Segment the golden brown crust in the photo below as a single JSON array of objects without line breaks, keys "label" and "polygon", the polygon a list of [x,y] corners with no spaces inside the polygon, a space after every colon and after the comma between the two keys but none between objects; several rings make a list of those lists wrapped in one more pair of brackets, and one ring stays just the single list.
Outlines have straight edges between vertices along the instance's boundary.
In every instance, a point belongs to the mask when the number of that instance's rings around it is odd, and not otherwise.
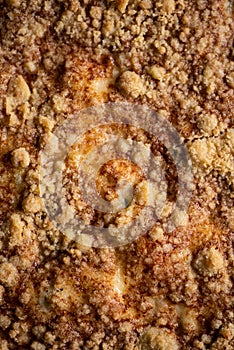
[{"label": "golden brown crust", "polygon": [[[231,350],[234,346],[233,280],[234,164],[233,159],[234,97],[233,0],[195,0],[75,1],[6,0],[0,2],[0,185],[0,348],[4,350],[13,349],[94,349],[159,350],[194,349]],[[171,234],[165,233],[160,222],[137,241],[116,249],[102,249],[86,248],[70,241],[54,227],[43,208],[39,195],[38,155],[50,133],[72,113],[89,106],[106,101],[127,101],[149,105],[171,122],[186,141],[193,163],[195,187],[187,216],[181,218],[181,225]],[[105,168],[102,175],[107,178],[111,171]],[[114,167],[112,175],[121,171]]]}]

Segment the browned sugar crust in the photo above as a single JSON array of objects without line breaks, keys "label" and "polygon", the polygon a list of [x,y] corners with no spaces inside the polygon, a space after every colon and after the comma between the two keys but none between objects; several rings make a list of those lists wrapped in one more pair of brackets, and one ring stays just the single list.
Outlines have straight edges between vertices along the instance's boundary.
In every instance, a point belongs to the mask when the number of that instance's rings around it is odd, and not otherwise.
[{"label": "browned sugar crust", "polygon": [[[25,349],[44,350],[48,349],[159,350],[193,349],[230,350],[234,349],[233,296],[233,260],[234,198],[233,194],[234,178],[233,159],[234,141],[234,97],[233,0],[157,0],[79,1],[1,0],[0,6],[0,262],[0,350]],[[68,239],[56,230],[46,213],[39,195],[38,156],[50,133],[73,113],[83,108],[107,101],[126,101],[148,105],[170,121],[185,140],[193,162],[195,187],[187,215],[181,217],[180,225],[172,234],[165,233],[159,221],[148,233],[129,245],[114,249],[96,249],[83,247]],[[118,176],[121,169],[115,166],[111,176]],[[103,169],[104,182],[111,170]]]}]

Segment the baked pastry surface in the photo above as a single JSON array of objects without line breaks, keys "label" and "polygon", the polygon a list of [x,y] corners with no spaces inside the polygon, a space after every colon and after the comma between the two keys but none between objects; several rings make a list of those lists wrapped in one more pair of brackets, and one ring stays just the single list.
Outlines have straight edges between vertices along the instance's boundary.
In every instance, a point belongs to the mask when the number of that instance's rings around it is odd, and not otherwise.
[{"label": "baked pastry surface", "polygon": [[[234,186],[234,40],[233,0],[153,0],[79,1],[1,0],[0,6],[0,258],[0,349],[73,349],[159,350],[193,349],[230,350],[234,348],[233,276]],[[126,101],[133,104],[145,105],[156,111],[171,123],[184,140],[191,158],[194,175],[194,188],[187,212],[181,214],[177,228],[169,233],[164,230],[163,222],[159,220],[148,232],[131,243],[115,248],[89,248],[67,238],[63,233],[58,231],[45,210],[39,189],[39,155],[52,132],[71,115],[85,108],[103,103]],[[126,221],[126,215],[104,216],[98,217],[80,198],[74,179],[75,173],[70,156],[64,178],[68,201],[75,206],[80,216],[87,222],[120,225]],[[107,201],[116,196],[114,188],[119,176],[129,176],[129,169],[124,162],[107,163],[100,176],[96,187]],[[151,137],[142,131],[126,128],[122,133],[135,140],[147,143],[157,152],[166,153]],[[103,130],[96,130],[84,136],[82,152],[103,137]],[[140,172],[132,166],[130,173],[136,186],[143,180]],[[168,162],[166,169],[173,180],[173,165]],[[132,215],[136,215],[141,204],[141,196]],[[79,155],[78,144],[75,150]]]}]

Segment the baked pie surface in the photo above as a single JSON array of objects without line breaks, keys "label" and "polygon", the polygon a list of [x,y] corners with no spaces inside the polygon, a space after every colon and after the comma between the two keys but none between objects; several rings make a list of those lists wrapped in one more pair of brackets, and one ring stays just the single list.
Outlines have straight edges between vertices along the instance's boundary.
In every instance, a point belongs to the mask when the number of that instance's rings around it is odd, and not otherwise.
[{"label": "baked pie surface", "polygon": [[[0,68],[0,248],[0,349],[105,349],[148,350],[205,349],[234,349],[233,279],[234,181],[234,94],[233,1],[196,0],[74,1],[5,0],[0,2],[1,33]],[[194,188],[187,213],[182,213],[177,228],[168,234],[159,220],[146,234],[129,244],[114,248],[88,248],[69,239],[57,230],[45,211],[39,189],[39,155],[51,133],[71,115],[85,108],[103,103],[127,102],[135,104],[147,105],[168,120],[183,138],[192,160],[194,176]],[[68,172],[63,176],[68,197],[85,220],[102,220],[106,223],[123,224],[124,216],[98,218],[85,207],[74,184],[75,171],[68,160]],[[129,174],[123,161],[104,166],[97,188],[108,201],[116,194],[113,188],[118,176]],[[156,142],[140,131],[126,130],[127,136],[152,145]],[[104,137],[95,130],[84,137],[84,145],[89,145]],[[142,179],[138,169],[130,168],[136,184]]]}]

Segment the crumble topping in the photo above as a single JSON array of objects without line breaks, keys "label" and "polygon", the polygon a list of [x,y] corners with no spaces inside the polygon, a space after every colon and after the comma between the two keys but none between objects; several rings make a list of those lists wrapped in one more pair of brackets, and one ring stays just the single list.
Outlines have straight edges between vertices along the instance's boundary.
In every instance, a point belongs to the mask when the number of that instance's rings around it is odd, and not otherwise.
[{"label": "crumble topping", "polygon": [[30,157],[29,153],[24,149],[26,148],[18,148],[20,149],[15,149],[12,153],[12,155],[13,165],[17,167],[20,166],[24,168],[27,168],[29,166],[30,162]]},{"label": "crumble topping", "polygon": [[160,329],[155,328],[151,327],[144,335],[143,338],[143,343],[140,349],[144,350],[152,350],[156,349],[165,350],[175,350],[179,349],[179,346],[176,340],[176,338],[167,331],[162,328]]},{"label": "crumble topping", "polygon": [[127,96],[129,96],[135,98],[139,97],[143,92],[143,83],[140,76],[134,72],[129,71],[125,71],[120,77],[119,84],[119,90]]},{"label": "crumble topping", "polygon": [[0,280],[2,284],[8,287],[14,287],[18,280],[18,272],[15,266],[11,263],[5,262],[0,265]]},{"label": "crumble topping", "polygon": [[[233,124],[234,96],[233,1],[174,0],[98,1],[6,0],[0,2],[0,70],[0,289],[0,346],[1,350],[18,349],[124,349],[129,350],[152,349],[195,349],[230,350],[234,348],[233,315],[233,239],[234,221]],[[113,249],[100,249],[88,248],[71,241],[55,228],[44,209],[39,196],[38,156],[50,133],[72,114],[86,107],[108,101],[127,101],[150,106],[170,122],[184,138],[192,158],[195,178],[193,195],[187,214],[181,213],[178,228],[170,234],[166,233],[160,221],[148,233],[129,245]],[[100,178],[100,191],[105,196],[115,196],[110,168],[105,167]],[[140,141],[147,141],[146,135],[129,133]],[[120,170],[115,165],[114,170],[118,176]]]}]

